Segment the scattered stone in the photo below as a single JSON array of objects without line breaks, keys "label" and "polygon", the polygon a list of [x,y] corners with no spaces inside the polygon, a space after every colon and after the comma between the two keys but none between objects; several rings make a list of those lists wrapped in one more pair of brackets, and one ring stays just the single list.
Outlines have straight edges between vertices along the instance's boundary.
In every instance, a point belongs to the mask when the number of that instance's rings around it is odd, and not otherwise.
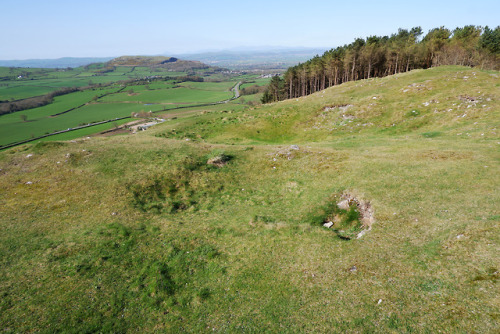
[{"label": "scattered stone", "polygon": [[349,104],[345,104],[343,105],[333,105],[327,106],[323,108],[323,111],[327,112],[332,111],[336,111],[337,108],[340,112],[344,112],[346,111],[354,105]]},{"label": "scattered stone", "polygon": [[28,158],[29,158],[33,156],[33,154],[29,154],[25,157]]},{"label": "scattered stone", "polygon": [[356,272],[357,271],[357,267],[354,265],[348,270],[351,272]]},{"label": "scattered stone", "polygon": [[26,182],[27,185],[30,185],[34,183],[31,181]]},{"label": "scattered stone", "polygon": [[273,161],[277,161],[277,158],[287,158],[288,160],[292,160],[298,154],[297,150],[298,152],[300,150],[299,146],[295,145],[291,145],[290,147],[282,149],[274,153],[271,154],[274,155]]},{"label": "scattered stone", "polygon": [[330,222],[325,223],[322,225],[328,228],[331,228],[334,224],[334,223],[330,221]]},{"label": "scattered stone", "polygon": [[478,100],[478,98],[473,97],[466,95],[460,95],[459,98],[461,101],[471,103],[476,103]]},{"label": "scattered stone", "polygon": [[361,232],[357,234],[357,239],[359,239],[364,236],[367,232],[369,230],[362,230]]},{"label": "scattered stone", "polygon": [[342,112],[346,112],[347,110],[353,106],[354,105],[346,104],[348,105],[340,106],[339,105],[339,110]]},{"label": "scattered stone", "polygon": [[117,215],[117,212],[113,212],[112,215],[115,216]]},{"label": "scattered stone", "polygon": [[459,234],[459,236],[458,234],[456,238],[459,239],[461,239],[465,236],[463,234]]}]

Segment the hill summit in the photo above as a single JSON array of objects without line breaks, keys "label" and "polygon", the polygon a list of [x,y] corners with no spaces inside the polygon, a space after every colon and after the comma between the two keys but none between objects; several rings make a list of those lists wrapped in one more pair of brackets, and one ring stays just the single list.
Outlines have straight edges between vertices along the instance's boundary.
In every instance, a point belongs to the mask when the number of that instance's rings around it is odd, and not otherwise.
[{"label": "hill summit", "polygon": [[183,71],[193,69],[204,69],[210,67],[202,62],[196,61],[182,60],[174,57],[156,56],[122,56],[113,59],[106,63],[109,66],[137,66],[158,67],[167,68],[176,71]]}]

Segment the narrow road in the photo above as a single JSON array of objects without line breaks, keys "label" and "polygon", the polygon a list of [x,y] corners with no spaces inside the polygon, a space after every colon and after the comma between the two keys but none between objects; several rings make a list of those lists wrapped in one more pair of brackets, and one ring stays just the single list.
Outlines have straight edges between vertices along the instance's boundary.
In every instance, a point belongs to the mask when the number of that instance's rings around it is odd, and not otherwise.
[{"label": "narrow road", "polygon": [[234,95],[233,99],[236,99],[240,97],[239,87],[242,83],[241,81],[239,82],[235,85],[233,89],[234,93]]}]

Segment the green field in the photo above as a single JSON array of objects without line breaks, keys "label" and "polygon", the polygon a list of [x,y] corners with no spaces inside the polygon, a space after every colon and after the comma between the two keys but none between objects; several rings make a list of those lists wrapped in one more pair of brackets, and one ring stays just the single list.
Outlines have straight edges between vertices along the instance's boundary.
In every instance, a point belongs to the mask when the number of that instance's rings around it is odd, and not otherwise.
[{"label": "green field", "polygon": [[233,92],[225,91],[206,90],[187,88],[172,88],[170,89],[144,90],[133,95],[126,92],[110,95],[99,100],[102,102],[120,102],[122,101],[127,102],[150,103],[198,103],[215,102],[229,99],[233,96]]},{"label": "green field", "polygon": [[[499,283],[500,163],[500,110],[499,73],[463,67],[447,66],[343,84],[309,96],[252,108],[238,102],[164,112],[178,117],[136,134],[27,144],[0,152],[0,324],[4,332],[103,332],[234,333],[499,333]],[[364,222],[360,206],[369,202],[373,211],[371,229]],[[344,198],[351,207],[342,210],[340,204]],[[322,226],[332,220],[333,228]],[[87,109],[104,107],[101,103]]]},{"label": "green field", "polygon": [[[111,72],[101,73],[102,67],[92,68],[86,69],[82,67],[71,69],[29,69],[0,67],[0,101],[5,100],[16,100],[45,94],[63,87],[82,87],[94,84],[104,84],[126,80],[137,79],[153,76],[161,76],[176,77],[186,75],[186,72],[175,72],[160,68],[117,66]],[[203,75],[206,70],[198,70],[199,74]]]},{"label": "green field", "polygon": [[197,90],[212,91],[229,91],[236,85],[237,81],[225,81],[221,82],[184,82],[180,84],[182,86],[188,88]]},{"label": "green field", "polygon": [[[85,90],[55,97],[53,102],[45,106],[12,113],[0,116],[0,126],[3,130],[0,135],[0,146],[75,127],[86,124],[117,118],[130,116],[132,112],[150,111],[154,112],[199,104],[214,103],[230,99],[234,95],[231,90],[238,81],[235,75],[222,82],[177,82],[176,80],[146,79],[153,75],[173,77],[187,74],[183,72],[173,72],[156,68],[119,66],[109,72],[96,76],[102,66],[91,66],[87,69],[82,68],[63,70],[33,69],[16,69],[0,68],[0,74],[3,78],[21,75],[27,77],[12,81],[4,80],[0,88],[0,99],[10,100],[35,96],[53,91],[62,87],[83,87],[90,84],[107,83],[105,87],[94,86]],[[122,80],[141,79],[140,83],[134,81],[124,84]],[[214,79],[208,75],[209,80]],[[203,75],[203,70],[198,74]],[[53,116],[68,111],[61,115]]]}]

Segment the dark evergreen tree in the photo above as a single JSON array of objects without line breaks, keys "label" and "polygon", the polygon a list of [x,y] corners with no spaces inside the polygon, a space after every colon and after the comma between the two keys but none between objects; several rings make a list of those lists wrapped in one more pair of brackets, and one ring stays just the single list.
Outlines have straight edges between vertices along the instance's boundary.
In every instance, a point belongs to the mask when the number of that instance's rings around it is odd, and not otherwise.
[{"label": "dark evergreen tree", "polygon": [[353,43],[326,51],[322,56],[318,55],[306,62],[288,69],[283,78],[273,77],[264,94],[261,102],[265,103],[307,95],[334,85],[353,80],[384,76],[409,71],[413,69],[445,65],[479,66],[483,68],[500,69],[500,27],[493,29],[470,25],[456,28],[453,32],[444,27],[432,29],[421,39],[423,32],[421,27],[415,27],[409,30],[400,28],[397,33],[390,36],[371,36],[365,39],[357,38]]}]

